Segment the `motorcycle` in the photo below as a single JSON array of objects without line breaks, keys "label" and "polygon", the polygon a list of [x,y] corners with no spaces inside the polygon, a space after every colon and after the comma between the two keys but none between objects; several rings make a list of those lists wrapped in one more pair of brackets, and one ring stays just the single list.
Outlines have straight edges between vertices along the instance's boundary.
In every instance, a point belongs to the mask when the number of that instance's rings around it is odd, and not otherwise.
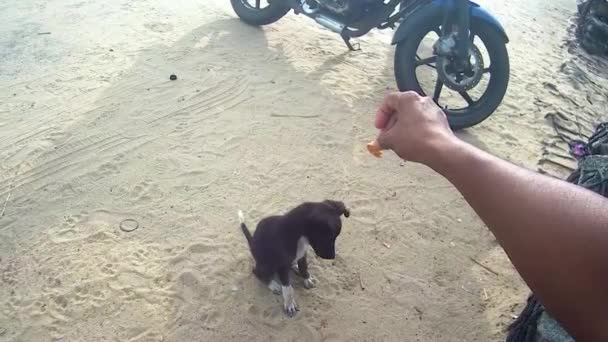
[{"label": "motorcycle", "polygon": [[[265,0],[231,0],[232,7],[241,20],[251,25],[266,25],[276,22],[290,11],[312,18],[319,24],[340,35],[349,49],[354,51],[360,49],[351,43],[351,39],[365,35],[373,29],[396,29],[391,42],[396,46],[394,61],[394,71],[398,88],[402,91],[415,91],[424,97],[428,94],[444,110],[453,129],[461,129],[474,126],[489,117],[500,105],[508,87],[510,68],[506,45],[509,40],[505,30],[496,18],[477,4],[468,0]],[[436,80],[429,82],[428,70]]]}]

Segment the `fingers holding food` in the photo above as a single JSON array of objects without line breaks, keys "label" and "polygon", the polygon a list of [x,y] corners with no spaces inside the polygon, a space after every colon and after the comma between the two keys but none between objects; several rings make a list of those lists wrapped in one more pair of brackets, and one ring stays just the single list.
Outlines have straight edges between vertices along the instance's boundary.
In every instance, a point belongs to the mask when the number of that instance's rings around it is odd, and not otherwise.
[{"label": "fingers holding food", "polygon": [[374,140],[367,144],[367,148],[368,152],[377,158],[381,158],[383,154],[380,145],[377,140]]}]

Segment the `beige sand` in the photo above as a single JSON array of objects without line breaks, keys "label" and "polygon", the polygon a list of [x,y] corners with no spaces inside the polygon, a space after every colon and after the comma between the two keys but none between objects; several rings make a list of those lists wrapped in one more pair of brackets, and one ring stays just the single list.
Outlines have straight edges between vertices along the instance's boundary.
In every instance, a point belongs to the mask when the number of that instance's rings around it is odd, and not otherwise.
[{"label": "beige sand", "polygon": [[[371,123],[375,106],[387,88],[394,88],[390,34],[375,32],[361,40],[363,52],[348,53],[338,37],[294,15],[261,30],[240,23],[224,0],[24,1],[0,3],[0,210],[7,199],[4,216],[0,218],[0,341],[498,341],[528,292],[494,239],[455,189],[425,167],[401,163],[391,153],[379,160],[369,155],[364,144],[376,134]],[[607,81],[589,71],[586,60],[568,53],[568,20],[575,9],[574,1],[481,1],[501,17],[511,37],[512,77],[508,96],[498,112],[487,122],[462,134],[463,138],[498,155],[531,168],[564,175],[563,143],[558,143],[544,118],[548,113],[566,126],[574,120],[594,122],[606,105]],[[252,260],[237,226],[237,209],[243,209],[251,223],[305,200],[343,199],[353,211],[338,242],[339,257],[332,263],[313,258],[311,269],[320,281],[317,288],[308,292],[296,281],[296,294],[302,311],[292,320],[281,313],[281,301],[251,277]],[[118,226],[125,219],[138,220],[139,228],[129,234]],[[178,81],[169,81],[170,73],[177,73]],[[492,272],[477,265],[473,260],[488,266]]]}]

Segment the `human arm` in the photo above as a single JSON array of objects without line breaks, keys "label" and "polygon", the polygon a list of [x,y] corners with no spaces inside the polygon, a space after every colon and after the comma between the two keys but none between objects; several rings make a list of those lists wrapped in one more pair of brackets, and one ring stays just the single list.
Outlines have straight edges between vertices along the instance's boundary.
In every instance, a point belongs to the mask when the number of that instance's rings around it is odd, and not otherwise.
[{"label": "human arm", "polygon": [[387,96],[377,115],[376,126],[381,130],[378,141],[382,148],[391,149],[404,159],[425,164],[446,178],[458,189],[496,237],[522,277],[548,310],[579,341],[591,341],[608,340],[608,328],[604,327],[608,320],[608,217],[608,200],[590,191],[574,185],[529,171],[493,156],[458,139],[449,128],[444,114],[431,100],[412,93],[395,93]]}]

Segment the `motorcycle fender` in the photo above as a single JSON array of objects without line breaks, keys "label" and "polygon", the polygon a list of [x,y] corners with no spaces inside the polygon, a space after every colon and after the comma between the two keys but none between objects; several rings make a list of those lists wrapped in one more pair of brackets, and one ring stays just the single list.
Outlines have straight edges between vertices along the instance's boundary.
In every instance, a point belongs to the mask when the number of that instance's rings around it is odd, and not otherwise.
[{"label": "motorcycle fender", "polygon": [[[406,38],[409,32],[413,32],[411,31],[422,22],[426,21],[443,14],[444,6],[448,5],[450,1],[448,0],[434,0],[433,2],[416,10],[405,18],[405,19],[398,27],[393,37],[391,44],[393,45],[397,44]],[[495,16],[474,2],[470,2],[471,6],[471,20],[479,20],[487,23],[499,31],[507,44],[509,39],[504,28],[500,23]]]}]

